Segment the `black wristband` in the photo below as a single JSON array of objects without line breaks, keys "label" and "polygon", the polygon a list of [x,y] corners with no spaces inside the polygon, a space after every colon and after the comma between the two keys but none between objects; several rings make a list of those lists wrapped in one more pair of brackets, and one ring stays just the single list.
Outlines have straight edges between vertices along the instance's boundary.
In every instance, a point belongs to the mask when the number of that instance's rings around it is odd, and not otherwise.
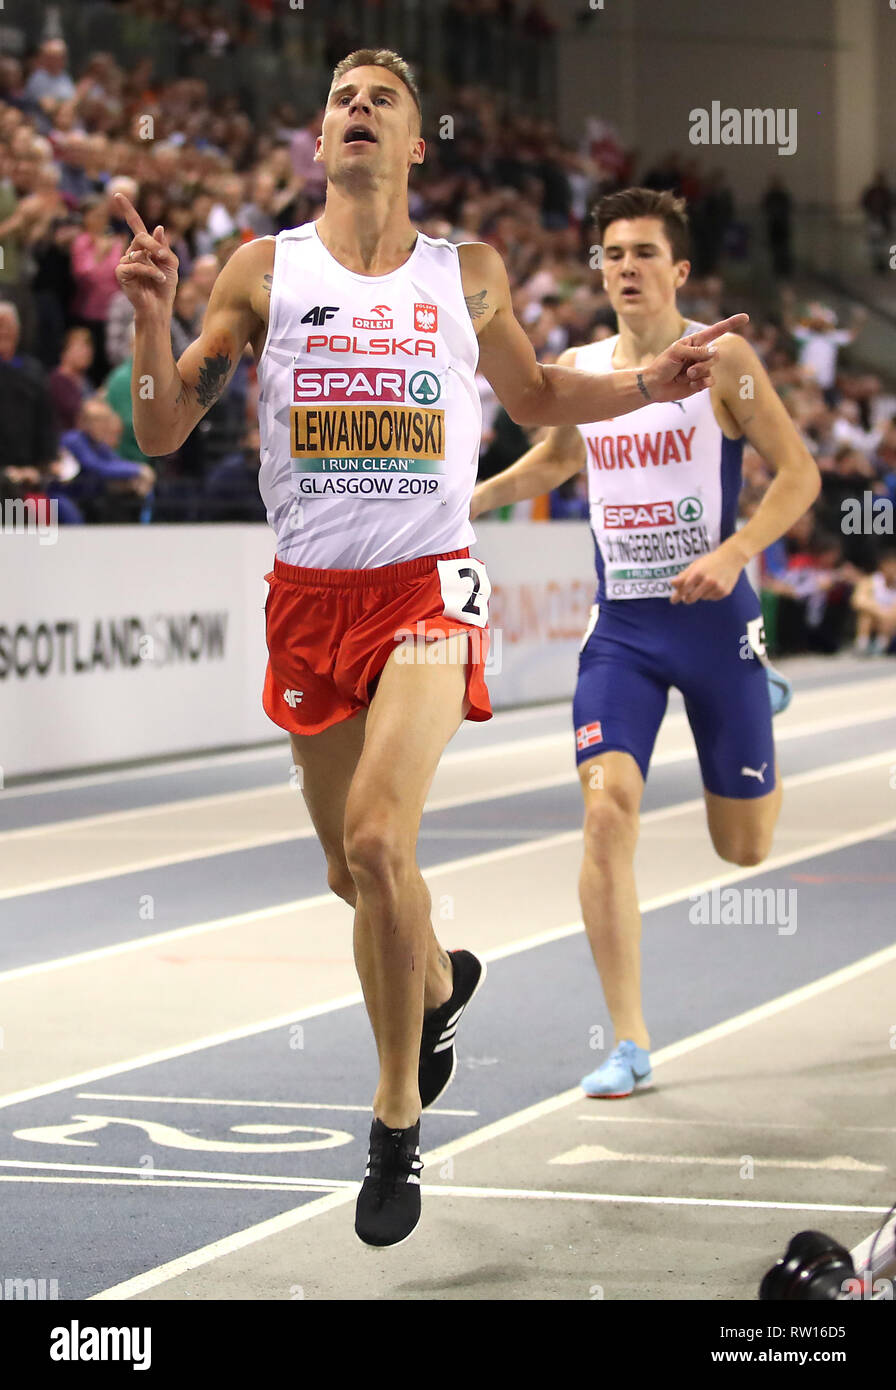
[{"label": "black wristband", "polygon": [[653,399],[648,390],[644,382],[642,373],[639,370],[636,375],[637,383],[639,389],[642,395],[645,397],[646,401],[651,402]]}]

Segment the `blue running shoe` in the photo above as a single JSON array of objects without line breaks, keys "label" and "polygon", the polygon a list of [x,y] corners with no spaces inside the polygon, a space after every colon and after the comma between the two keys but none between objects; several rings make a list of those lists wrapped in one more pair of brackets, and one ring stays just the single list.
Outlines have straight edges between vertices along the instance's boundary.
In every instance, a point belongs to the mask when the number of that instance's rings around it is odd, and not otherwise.
[{"label": "blue running shoe", "polygon": [[649,1052],[628,1040],[624,1040],[616,1048],[608,1059],[594,1071],[582,1079],[580,1084],[587,1095],[593,1098],[621,1098],[629,1095],[636,1089],[653,1084]]},{"label": "blue running shoe", "polygon": [[793,693],[792,683],[782,674],[766,663],[766,673],[773,717],[787,709],[791,702]]}]

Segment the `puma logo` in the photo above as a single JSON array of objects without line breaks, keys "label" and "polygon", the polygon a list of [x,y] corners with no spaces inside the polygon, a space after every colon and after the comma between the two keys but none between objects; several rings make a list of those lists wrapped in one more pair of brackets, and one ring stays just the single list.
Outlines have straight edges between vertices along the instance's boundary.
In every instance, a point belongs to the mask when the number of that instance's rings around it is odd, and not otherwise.
[{"label": "puma logo", "polygon": [[741,775],[754,777],[764,785],[764,773],[768,765],[765,761],[759,770],[755,770],[745,766],[741,768]]}]

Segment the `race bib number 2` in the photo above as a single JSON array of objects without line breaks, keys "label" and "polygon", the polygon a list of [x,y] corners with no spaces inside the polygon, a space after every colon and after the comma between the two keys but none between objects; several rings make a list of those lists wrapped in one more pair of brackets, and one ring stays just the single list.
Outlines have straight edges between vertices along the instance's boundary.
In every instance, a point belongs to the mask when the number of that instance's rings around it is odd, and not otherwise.
[{"label": "race bib number 2", "polygon": [[488,602],[491,592],[491,586],[483,562],[470,558],[437,561],[445,616],[483,629],[488,623]]}]

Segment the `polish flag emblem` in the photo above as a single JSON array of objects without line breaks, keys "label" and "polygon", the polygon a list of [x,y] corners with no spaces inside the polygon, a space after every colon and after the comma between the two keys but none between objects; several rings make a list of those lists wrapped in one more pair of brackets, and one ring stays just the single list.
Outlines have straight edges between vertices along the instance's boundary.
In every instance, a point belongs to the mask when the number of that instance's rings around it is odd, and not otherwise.
[{"label": "polish flag emblem", "polygon": [[601,725],[600,721],[596,721],[576,728],[576,737],[577,749],[580,751],[603,741]]},{"label": "polish flag emblem", "polygon": [[438,325],[438,311],[435,305],[423,303],[414,303],[414,326],[417,331],[430,332],[436,332]]}]

